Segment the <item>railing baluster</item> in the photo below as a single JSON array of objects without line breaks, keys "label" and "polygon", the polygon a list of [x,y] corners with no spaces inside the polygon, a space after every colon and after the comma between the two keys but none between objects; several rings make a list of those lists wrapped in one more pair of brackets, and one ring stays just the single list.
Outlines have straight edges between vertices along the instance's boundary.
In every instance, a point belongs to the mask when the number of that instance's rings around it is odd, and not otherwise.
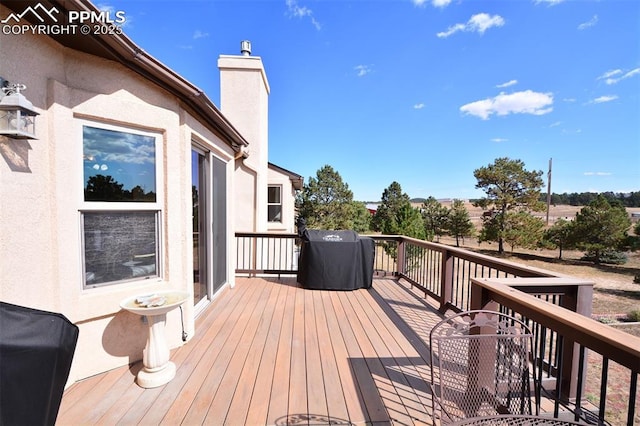
[{"label": "railing baluster", "polygon": [[603,358],[601,376],[600,392],[599,411],[599,421],[604,422],[605,415],[606,411],[606,397],[607,393],[608,373],[608,358],[604,357]]},{"label": "railing baluster", "polygon": [[632,426],[634,422],[635,412],[635,404],[637,392],[638,378],[638,372],[631,371],[630,381],[629,400],[629,405],[627,419],[627,425]]},{"label": "railing baluster", "polygon": [[[559,410],[560,400],[562,389],[562,377],[556,375],[555,397],[554,406],[554,417],[558,418],[559,414]],[[562,353],[561,349],[563,345],[564,341],[563,336],[559,336],[556,343],[557,353],[560,354]],[[564,360],[562,356],[557,355],[557,369],[558,375],[561,373]]]},{"label": "railing baluster", "polygon": [[576,407],[574,415],[574,419],[577,421],[581,418],[582,412],[582,399],[583,379],[583,375],[585,362],[585,350],[584,346],[580,345],[579,349],[578,376],[577,380],[576,403]]}]

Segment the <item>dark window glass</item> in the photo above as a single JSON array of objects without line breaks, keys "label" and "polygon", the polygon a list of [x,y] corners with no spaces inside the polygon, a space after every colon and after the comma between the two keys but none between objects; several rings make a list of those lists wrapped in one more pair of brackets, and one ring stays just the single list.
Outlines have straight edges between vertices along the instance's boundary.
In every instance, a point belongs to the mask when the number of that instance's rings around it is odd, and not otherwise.
[{"label": "dark window glass", "polygon": [[268,203],[275,203],[279,204],[281,203],[280,198],[280,189],[282,189],[278,186],[272,186],[268,187]]},{"label": "dark window glass", "polygon": [[268,186],[268,222],[282,222],[282,213],[281,190],[281,186]]},{"label": "dark window glass", "polygon": [[85,284],[89,287],[126,280],[158,276],[158,212],[152,211],[130,211],[126,212],[86,212],[82,213],[84,256]]}]

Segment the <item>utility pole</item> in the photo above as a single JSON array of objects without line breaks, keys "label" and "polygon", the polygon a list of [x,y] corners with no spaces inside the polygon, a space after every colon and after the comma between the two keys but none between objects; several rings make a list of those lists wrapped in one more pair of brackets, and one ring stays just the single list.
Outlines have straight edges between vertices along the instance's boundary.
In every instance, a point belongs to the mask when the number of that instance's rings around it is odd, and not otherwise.
[{"label": "utility pole", "polygon": [[547,196],[547,203],[546,222],[547,227],[549,224],[549,217],[551,198],[551,188],[552,166],[552,158],[550,158],[549,163],[548,175]]}]

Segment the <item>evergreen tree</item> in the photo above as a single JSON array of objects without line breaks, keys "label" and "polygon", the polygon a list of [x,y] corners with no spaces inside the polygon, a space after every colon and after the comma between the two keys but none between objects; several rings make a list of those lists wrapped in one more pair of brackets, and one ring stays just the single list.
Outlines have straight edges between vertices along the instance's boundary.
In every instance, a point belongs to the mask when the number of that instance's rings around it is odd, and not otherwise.
[{"label": "evergreen tree", "polygon": [[[421,239],[425,239],[425,232],[422,217],[418,209],[412,207],[409,196],[403,192],[399,183],[393,182],[389,187],[384,190],[380,204],[373,219],[374,229],[386,235],[401,235]],[[397,258],[397,251],[394,244],[384,244],[385,251],[395,259]],[[411,253],[407,253],[409,265],[411,263]]]},{"label": "evergreen tree", "polygon": [[431,241],[435,238],[436,241],[439,241],[441,235],[445,234],[449,212],[450,211],[434,198],[431,196],[423,202],[421,209],[422,216],[424,221],[425,233],[427,239]]},{"label": "evergreen tree", "polygon": [[525,211],[508,212],[506,216],[505,225],[503,236],[505,243],[509,244],[513,253],[514,247],[520,247],[528,249],[536,248],[543,237],[544,227],[544,221],[540,218],[534,216],[530,213]]},{"label": "evergreen tree", "polygon": [[631,224],[625,208],[619,205],[612,206],[602,194],[577,213],[572,227],[571,240],[577,248],[586,252],[588,257],[592,258],[596,265],[600,263],[602,255],[609,251],[619,249],[627,239],[627,231]]},{"label": "evergreen tree", "polygon": [[328,165],[326,165],[317,171],[316,177],[310,177],[297,198],[296,203],[300,217],[305,219],[307,226],[311,228],[332,230],[349,229],[358,232],[366,232],[369,228],[369,222],[370,216],[363,203],[353,201],[353,194],[338,172]]},{"label": "evergreen tree", "polygon": [[520,160],[514,160],[505,157],[496,159],[494,163],[475,170],[474,175],[477,180],[476,188],[482,189],[487,196],[477,201],[475,205],[490,210],[493,214],[483,218],[483,229],[480,236],[480,241],[498,241],[498,253],[504,253],[504,236],[507,224],[507,213],[511,211],[525,211],[529,210],[540,211],[544,209],[544,204],[540,200],[540,189],[543,183],[541,177],[543,171],[526,171],[524,163]]},{"label": "evergreen tree", "polygon": [[461,237],[462,238],[473,236],[475,228],[470,219],[469,213],[465,206],[463,201],[458,199],[454,199],[448,215],[448,219],[446,225],[447,233],[456,238],[456,247],[459,247]]},{"label": "evergreen tree", "polygon": [[543,243],[559,249],[559,254],[558,259],[562,259],[563,249],[570,248],[570,241],[572,230],[572,222],[560,218],[549,228],[544,232],[543,239]]}]

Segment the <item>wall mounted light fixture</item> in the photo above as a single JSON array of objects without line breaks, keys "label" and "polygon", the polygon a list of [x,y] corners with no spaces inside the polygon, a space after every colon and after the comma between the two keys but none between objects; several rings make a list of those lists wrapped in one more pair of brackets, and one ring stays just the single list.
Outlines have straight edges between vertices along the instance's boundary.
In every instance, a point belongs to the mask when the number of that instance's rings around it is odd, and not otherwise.
[{"label": "wall mounted light fixture", "polygon": [[10,84],[5,80],[0,78],[2,85],[0,96],[0,135],[16,139],[37,139],[35,135],[35,117],[40,114],[35,111],[33,105],[21,92],[27,88],[24,84]]}]

